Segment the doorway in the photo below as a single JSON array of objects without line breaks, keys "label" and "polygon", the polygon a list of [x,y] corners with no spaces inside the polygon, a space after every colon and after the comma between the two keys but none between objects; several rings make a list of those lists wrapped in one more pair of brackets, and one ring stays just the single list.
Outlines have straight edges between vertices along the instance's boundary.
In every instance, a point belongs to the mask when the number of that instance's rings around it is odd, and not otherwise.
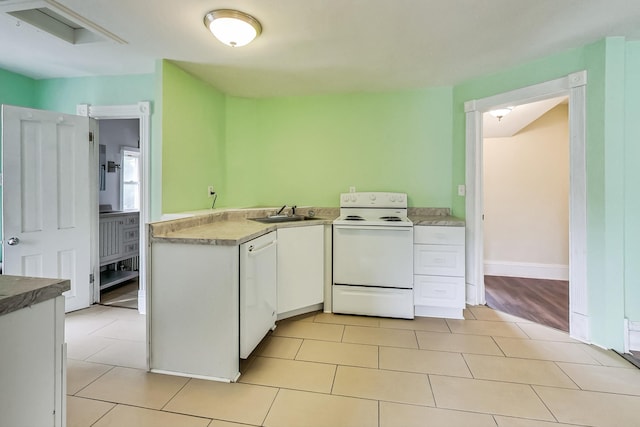
[{"label": "doorway", "polygon": [[586,94],[587,74],[585,70],[561,78],[482,99],[465,102],[466,124],[466,222],[466,262],[467,302],[473,305],[485,303],[483,213],[483,160],[482,145],[483,137],[482,114],[494,108],[525,104],[559,96],[569,96],[570,172],[569,209],[569,264],[571,268],[569,272],[570,293],[569,302],[569,332],[572,337],[588,343],[589,339],[586,269],[586,111]]},{"label": "doorway", "polygon": [[502,111],[491,110],[483,115],[483,229],[485,298],[488,306],[528,320],[568,332],[569,323],[569,152],[568,97],[563,96],[521,105]]},{"label": "doorway", "polygon": [[[139,197],[139,212],[136,219],[127,217],[122,220],[126,229],[117,232],[126,234],[128,240],[124,245],[133,251],[137,248],[137,259],[131,260],[138,265],[122,265],[124,272],[138,269],[137,280],[137,308],[139,313],[146,314],[146,238],[145,225],[149,222],[150,212],[149,192],[150,174],[150,104],[147,100],[134,105],[108,106],[96,106],[85,104],[77,105],[77,114],[97,119],[98,123],[108,120],[125,120],[121,123],[132,123],[128,120],[136,120],[138,125],[138,145],[137,150],[133,148],[119,149],[120,163],[116,163],[117,160],[111,160],[112,166],[105,157],[105,182],[110,166],[116,170],[121,169],[127,152],[131,154],[137,151],[137,160],[139,175],[137,186]],[[100,203],[97,196],[93,216],[92,244],[96,249],[96,257],[99,252],[99,205],[108,203]],[[93,163],[97,171],[96,175],[101,175],[100,148],[97,144],[94,148]],[[123,198],[128,190],[119,182],[118,199],[119,207],[127,203]],[[93,291],[93,302],[100,302],[100,282],[98,279]]]}]

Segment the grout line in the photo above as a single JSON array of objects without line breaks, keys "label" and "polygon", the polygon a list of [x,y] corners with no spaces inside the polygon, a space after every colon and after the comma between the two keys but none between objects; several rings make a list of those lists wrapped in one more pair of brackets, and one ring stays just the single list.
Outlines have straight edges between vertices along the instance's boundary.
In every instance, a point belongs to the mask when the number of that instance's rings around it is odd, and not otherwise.
[{"label": "grout line", "polygon": [[277,399],[280,393],[281,389],[282,388],[277,388],[276,393],[265,415],[260,424],[261,426],[264,425],[265,422],[270,412],[271,411],[276,399]]},{"label": "grout line", "polygon": [[[110,366],[110,368],[106,370],[106,371],[84,386],[82,387],[73,394],[69,395],[71,396],[78,397],[83,397],[81,396],[77,396],[78,392],[79,393],[98,380],[117,367],[113,365],[107,365],[105,366]],[[68,368],[67,371],[67,376],[69,375],[68,372]],[[92,362],[85,362],[88,363],[94,363]]]},{"label": "grout line", "polygon": [[[193,378],[188,378],[188,380],[162,405],[160,409],[162,411],[164,411],[164,409],[180,392],[190,383]],[[167,411],[165,412],[169,412],[171,411]]]},{"label": "grout line", "polygon": [[549,412],[552,416],[554,418],[555,422],[559,423],[559,421],[555,414],[553,412],[548,406],[547,404],[538,393],[533,385],[529,385],[529,386],[536,396],[541,401],[544,406]]}]

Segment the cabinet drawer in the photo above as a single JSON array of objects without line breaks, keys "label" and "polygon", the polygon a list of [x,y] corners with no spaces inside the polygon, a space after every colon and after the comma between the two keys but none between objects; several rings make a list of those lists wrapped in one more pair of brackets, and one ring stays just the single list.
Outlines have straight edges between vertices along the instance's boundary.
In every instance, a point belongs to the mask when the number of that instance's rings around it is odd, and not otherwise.
[{"label": "cabinet drawer", "polygon": [[456,245],[414,245],[414,274],[430,275],[453,276],[464,277],[465,269],[465,261],[464,246]]},{"label": "cabinet drawer", "polygon": [[138,243],[125,243],[123,247],[124,254],[129,255],[137,255],[138,251]]},{"label": "cabinet drawer", "polygon": [[414,244],[424,244],[447,245],[464,245],[465,241],[465,227],[431,226],[414,226]]},{"label": "cabinet drawer", "polygon": [[125,226],[138,225],[139,221],[139,217],[138,214],[134,214],[136,215],[126,216],[128,217],[124,218],[124,224]]},{"label": "cabinet drawer", "polygon": [[123,241],[126,242],[135,241],[139,240],[139,229],[137,228],[129,228],[123,230]]},{"label": "cabinet drawer", "polygon": [[414,276],[414,301],[415,305],[464,308],[465,304],[465,283],[464,278],[460,277],[419,276]]}]

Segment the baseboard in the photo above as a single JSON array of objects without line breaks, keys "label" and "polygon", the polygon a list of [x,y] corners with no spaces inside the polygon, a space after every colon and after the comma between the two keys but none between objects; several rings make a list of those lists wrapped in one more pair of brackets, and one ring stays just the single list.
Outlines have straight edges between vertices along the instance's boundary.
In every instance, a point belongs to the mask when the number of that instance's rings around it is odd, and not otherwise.
[{"label": "baseboard", "polygon": [[502,261],[491,261],[484,261],[484,275],[528,278],[554,280],[569,280],[569,265],[530,263],[525,263]]},{"label": "baseboard", "polygon": [[625,336],[628,340],[628,344],[624,346],[627,347],[625,350],[627,352],[631,350],[636,351],[640,351],[640,322],[635,321],[625,321]]}]

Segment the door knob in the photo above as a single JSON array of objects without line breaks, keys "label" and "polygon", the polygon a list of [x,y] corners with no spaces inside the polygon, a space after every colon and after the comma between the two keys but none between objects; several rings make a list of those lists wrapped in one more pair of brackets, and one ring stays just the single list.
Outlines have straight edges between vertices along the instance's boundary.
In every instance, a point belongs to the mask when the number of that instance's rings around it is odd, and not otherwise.
[{"label": "door knob", "polygon": [[12,237],[8,239],[7,243],[11,246],[18,245],[20,241],[21,240],[17,237]]}]

